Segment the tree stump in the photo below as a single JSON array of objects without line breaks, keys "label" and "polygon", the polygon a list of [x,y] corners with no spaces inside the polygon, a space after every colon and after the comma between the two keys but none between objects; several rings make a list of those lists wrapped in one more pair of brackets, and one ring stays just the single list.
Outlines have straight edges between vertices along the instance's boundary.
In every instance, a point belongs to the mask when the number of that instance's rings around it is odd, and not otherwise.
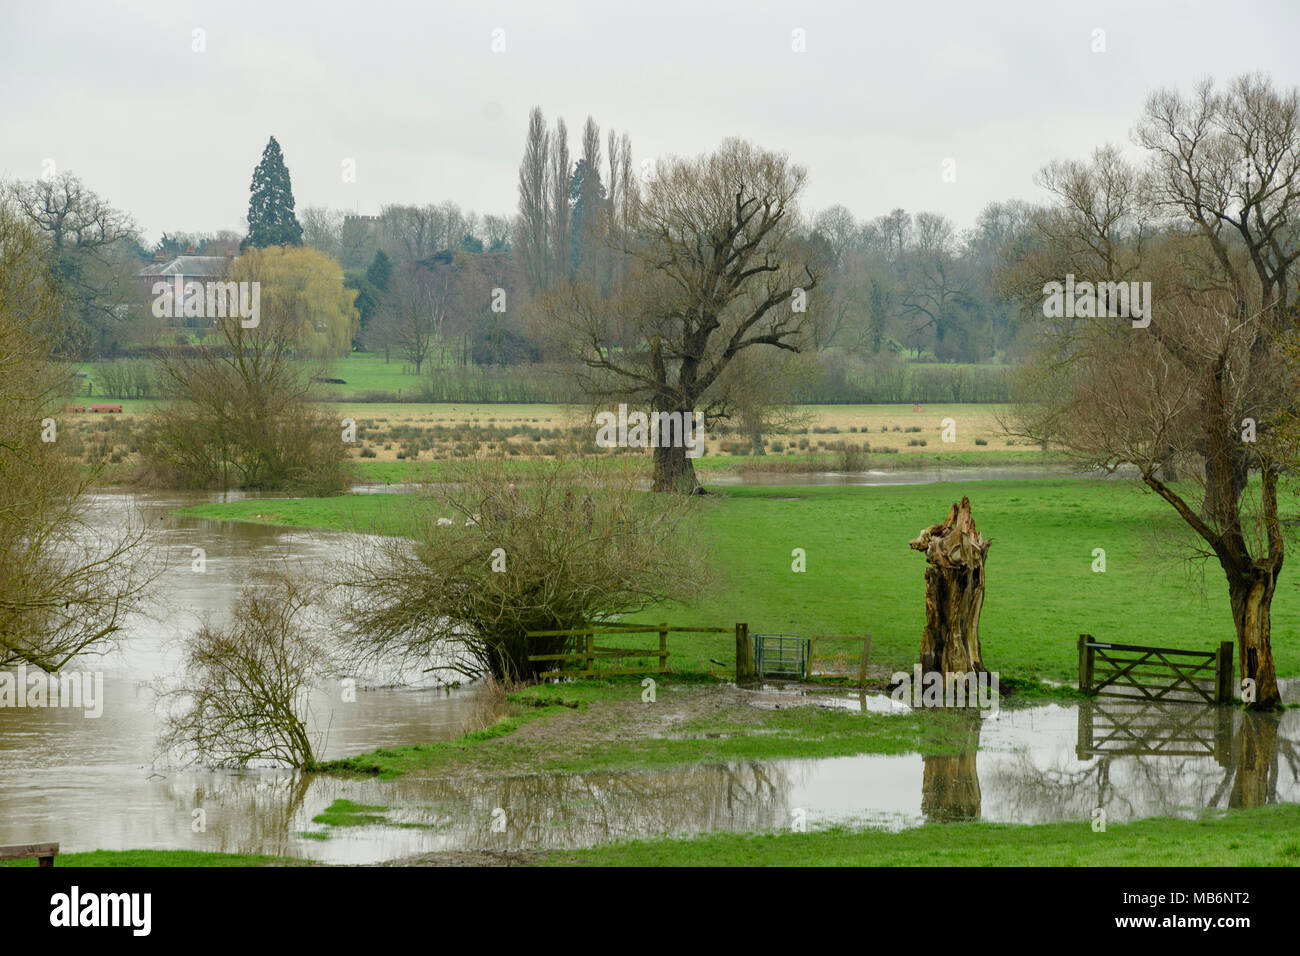
[{"label": "tree stump", "polygon": [[952,504],[947,519],[922,531],[910,544],[911,548],[924,553],[928,564],[925,574],[926,588],[926,620],[921,649],[921,665],[923,673],[977,673],[987,671],[982,661],[978,629],[984,594],[984,565],[991,542],[980,537],[971,516],[969,498],[963,497],[960,504]]}]

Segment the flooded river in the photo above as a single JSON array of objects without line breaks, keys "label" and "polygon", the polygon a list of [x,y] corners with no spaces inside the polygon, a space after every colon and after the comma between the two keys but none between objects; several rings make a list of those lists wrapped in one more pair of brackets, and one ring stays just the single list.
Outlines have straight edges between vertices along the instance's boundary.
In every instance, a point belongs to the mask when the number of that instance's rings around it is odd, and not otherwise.
[{"label": "flooded river", "polygon": [[[156,763],[152,684],[177,668],[177,639],[206,620],[227,620],[243,574],[274,559],[312,563],[334,556],[346,543],[345,535],[214,521],[172,514],[172,510],[219,496],[175,494],[141,496],[105,493],[92,504],[105,523],[136,513],[153,526],[166,566],[151,613],[131,618],[121,649],[80,666],[104,674],[102,717],[59,708],[0,708],[0,844],[57,841],[65,853],[93,849],[166,848],[269,853],[339,862],[374,862],[445,849],[578,847],[628,837],[787,827],[800,818],[810,827],[833,822],[869,822],[894,828],[957,819],[1026,822],[1090,819],[1099,806],[1113,823],[1153,815],[1189,815],[1205,807],[1244,807],[1300,799],[1300,710],[1264,717],[1205,707],[1112,703],[1004,709],[996,719],[971,722],[969,753],[942,758],[914,755],[775,760],[621,773],[539,775],[488,781],[455,779],[342,780],[274,770],[178,771]],[[322,688],[312,701],[317,731],[328,734],[324,758],[456,737],[475,706],[475,690],[407,685],[358,690],[355,703],[345,703],[339,688]],[[382,824],[328,829],[311,819],[339,798],[385,807]],[[838,696],[825,704],[876,709],[871,701]],[[205,549],[206,570],[192,571],[193,548]]]}]

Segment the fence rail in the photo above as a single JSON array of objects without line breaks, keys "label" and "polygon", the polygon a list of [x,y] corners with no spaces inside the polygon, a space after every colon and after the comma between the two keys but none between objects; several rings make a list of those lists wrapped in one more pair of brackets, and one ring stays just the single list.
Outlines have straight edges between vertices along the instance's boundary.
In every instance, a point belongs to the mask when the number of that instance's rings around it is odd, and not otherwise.
[{"label": "fence rail", "polygon": [[[740,628],[685,626],[671,626],[665,623],[657,625],[611,624],[585,628],[533,631],[527,632],[527,637],[572,637],[585,639],[583,650],[568,653],[528,655],[528,661],[555,661],[561,664],[579,661],[584,664],[581,670],[559,668],[539,673],[539,677],[582,676],[616,676],[666,672],[668,655],[668,635],[672,633],[739,633]],[[600,647],[595,644],[595,637],[605,635],[653,634],[658,633],[658,649],[615,647]],[[596,669],[596,661],[616,660],[624,658],[657,658],[656,666],[643,668]]]},{"label": "fence rail", "polygon": [[1080,691],[1097,696],[1176,703],[1230,703],[1232,699],[1233,677],[1233,642],[1221,642],[1217,651],[1202,651],[1100,642],[1085,633],[1078,638]]}]

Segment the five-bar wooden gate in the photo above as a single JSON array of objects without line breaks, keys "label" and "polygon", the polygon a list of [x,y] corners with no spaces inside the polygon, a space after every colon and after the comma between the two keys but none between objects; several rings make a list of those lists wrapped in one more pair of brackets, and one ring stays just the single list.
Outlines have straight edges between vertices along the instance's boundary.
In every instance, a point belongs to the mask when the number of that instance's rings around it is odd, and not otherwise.
[{"label": "five-bar wooden gate", "polygon": [[1222,642],[1217,651],[1200,651],[1098,642],[1091,635],[1081,634],[1078,640],[1079,664],[1079,687],[1082,692],[1098,696],[1158,701],[1215,704],[1231,702],[1233,697],[1233,642]]}]

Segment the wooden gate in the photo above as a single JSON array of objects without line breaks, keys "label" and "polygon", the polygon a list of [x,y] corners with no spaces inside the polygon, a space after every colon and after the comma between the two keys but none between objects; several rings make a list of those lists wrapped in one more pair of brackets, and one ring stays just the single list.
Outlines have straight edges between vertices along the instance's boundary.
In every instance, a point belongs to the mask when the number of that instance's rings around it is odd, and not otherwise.
[{"label": "wooden gate", "polygon": [[[807,674],[810,679],[815,676],[850,677],[856,673],[858,685],[865,686],[872,638],[870,634],[843,636],[824,636],[814,635],[810,637],[809,658]],[[861,643],[860,654],[853,645]]]},{"label": "wooden gate", "polygon": [[[1233,684],[1233,642],[1222,642],[1217,651],[1202,651],[1097,642],[1091,635],[1081,634],[1078,639],[1080,691],[1094,696],[1186,703],[1231,703]],[[1129,689],[1130,693],[1119,692],[1121,688]]]}]

